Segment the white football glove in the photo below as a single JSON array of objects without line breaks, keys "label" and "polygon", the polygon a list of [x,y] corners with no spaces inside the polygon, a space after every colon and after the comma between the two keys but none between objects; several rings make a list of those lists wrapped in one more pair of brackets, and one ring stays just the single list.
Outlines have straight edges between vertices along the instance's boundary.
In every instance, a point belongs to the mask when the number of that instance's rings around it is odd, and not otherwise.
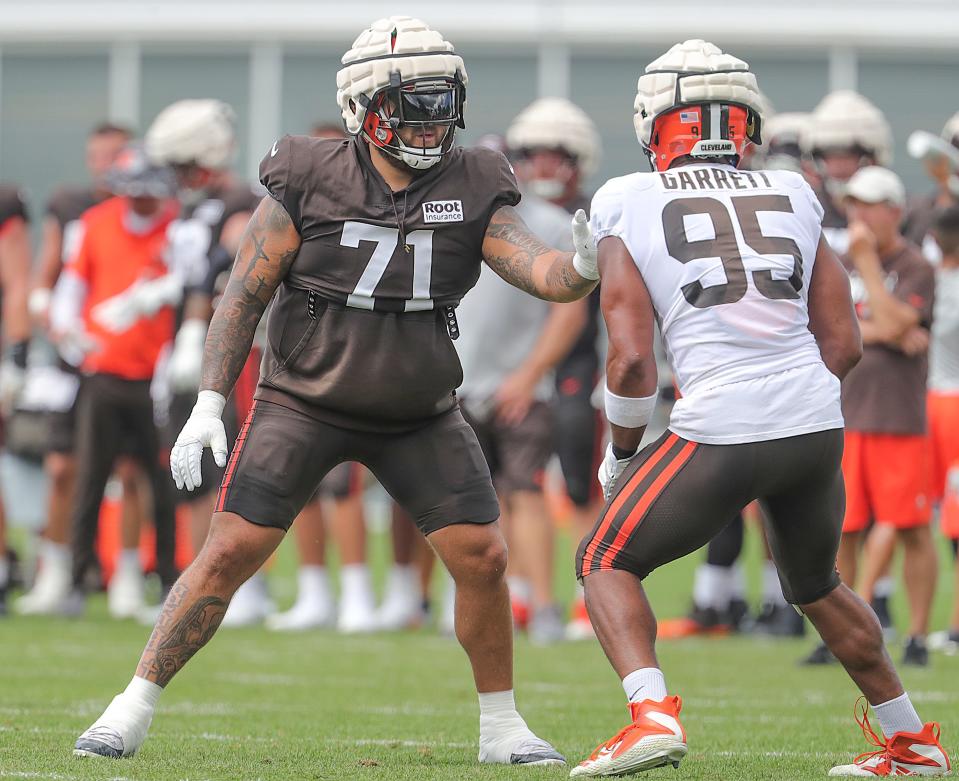
[{"label": "white football glove", "polygon": [[204,347],[207,330],[207,322],[199,319],[188,319],[183,322],[177,334],[168,366],[168,377],[172,390],[179,393],[196,390],[200,384]]},{"label": "white football glove", "polygon": [[30,291],[28,299],[28,312],[34,318],[40,320],[47,317],[50,307],[52,295],[52,291],[48,288],[36,288]]},{"label": "white football glove", "polygon": [[572,262],[576,272],[585,279],[592,280],[598,280],[599,276],[597,260],[597,250],[589,224],[584,210],[578,209],[574,215],[571,222],[573,245],[575,253]]},{"label": "white football glove", "polygon": [[178,304],[182,297],[183,287],[181,280],[175,274],[169,274],[150,280],[139,280],[126,290],[95,306],[92,311],[93,318],[106,330],[119,333],[129,329],[142,317],[151,316],[164,306]]},{"label": "white football glove", "polygon": [[636,454],[625,459],[617,459],[612,450],[612,444],[608,444],[603,461],[602,461],[598,470],[598,478],[602,488],[604,499],[608,501],[611,496],[617,480],[628,467]]},{"label": "white football glove", "polygon": [[82,364],[87,354],[101,349],[102,344],[92,336],[84,331],[81,324],[77,324],[75,329],[65,331],[54,336],[57,350],[62,358],[71,366],[78,367]]},{"label": "white football glove", "polygon": [[228,442],[224,426],[221,418],[226,401],[222,395],[212,390],[201,390],[188,420],[179,434],[171,452],[170,460],[171,472],[177,488],[192,491],[202,484],[201,461],[203,450],[208,447],[212,450],[216,464],[221,467],[227,466]]}]

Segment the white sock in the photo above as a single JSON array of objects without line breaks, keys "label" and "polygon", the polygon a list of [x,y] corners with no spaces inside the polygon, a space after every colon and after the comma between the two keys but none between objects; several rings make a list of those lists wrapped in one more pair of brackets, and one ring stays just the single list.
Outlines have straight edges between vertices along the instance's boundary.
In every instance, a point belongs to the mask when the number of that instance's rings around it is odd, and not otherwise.
[{"label": "white sock", "polygon": [[41,560],[44,566],[54,566],[66,568],[70,566],[71,556],[70,546],[57,543],[45,539],[40,542],[39,551]]},{"label": "white sock", "polygon": [[874,597],[883,598],[883,597],[888,598],[894,593],[895,583],[893,577],[885,576],[878,579],[875,583],[873,590]]},{"label": "white sock", "polygon": [[117,558],[116,567],[116,571],[129,571],[142,573],[142,566],[138,547],[130,549],[125,549],[121,550]]},{"label": "white sock", "polygon": [[10,572],[9,561],[6,555],[2,555],[0,558],[0,588],[5,588],[8,584]]},{"label": "white sock", "polygon": [[872,706],[880,724],[883,733],[887,738],[899,732],[914,733],[920,732],[923,728],[923,724],[906,692],[898,697],[887,702]]},{"label": "white sock", "polygon": [[344,565],[340,570],[341,586],[341,601],[345,602],[366,604],[372,607],[374,602],[369,571],[365,564]]},{"label": "white sock", "polygon": [[304,565],[299,568],[297,575],[298,588],[297,603],[315,604],[328,602],[330,598],[330,589],[329,580],[326,568],[320,565]]},{"label": "white sock", "polygon": [[408,595],[414,595],[419,596],[418,572],[415,565],[402,565],[394,564],[391,568],[388,576],[387,583],[386,598],[388,598],[395,592]]},{"label": "white sock", "polygon": [[521,602],[528,603],[532,601],[532,586],[528,580],[514,576],[507,578],[507,584],[511,597]]},{"label": "white sock", "polygon": [[530,732],[525,722],[516,709],[513,689],[507,691],[483,693],[478,694],[480,709],[480,735],[500,739],[507,737],[524,737]]},{"label": "white sock", "polygon": [[667,697],[667,692],[664,675],[659,668],[651,667],[636,670],[626,676],[621,682],[629,702],[641,702],[645,700],[651,700],[655,702],[659,702]]},{"label": "white sock", "polygon": [[785,606],[788,604],[783,594],[777,568],[774,562],[768,560],[763,563],[762,582],[762,601],[765,603],[780,606]]},{"label": "white sock", "polygon": [[148,707],[152,710],[156,705],[159,698],[163,691],[162,687],[139,676],[134,676],[124,691],[124,696],[135,702]]},{"label": "white sock", "polygon": [[695,571],[693,591],[693,601],[698,608],[714,608],[721,611],[728,607],[731,581],[729,568],[707,564],[700,564]]}]

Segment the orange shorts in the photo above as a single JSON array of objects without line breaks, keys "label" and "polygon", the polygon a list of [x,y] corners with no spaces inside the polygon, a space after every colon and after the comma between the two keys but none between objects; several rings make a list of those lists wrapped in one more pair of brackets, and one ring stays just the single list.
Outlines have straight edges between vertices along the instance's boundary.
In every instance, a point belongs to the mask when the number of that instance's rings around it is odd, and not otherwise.
[{"label": "orange shorts", "polygon": [[940,522],[943,533],[953,539],[959,538],[959,394],[940,394],[931,391],[927,396],[927,412],[929,432],[930,476],[930,499],[940,503]]},{"label": "orange shorts", "polygon": [[842,532],[855,532],[864,530],[869,524],[870,520],[903,529],[928,524],[930,517],[927,468],[928,443],[926,436],[878,434],[846,431],[842,468],[846,491],[846,510]]}]

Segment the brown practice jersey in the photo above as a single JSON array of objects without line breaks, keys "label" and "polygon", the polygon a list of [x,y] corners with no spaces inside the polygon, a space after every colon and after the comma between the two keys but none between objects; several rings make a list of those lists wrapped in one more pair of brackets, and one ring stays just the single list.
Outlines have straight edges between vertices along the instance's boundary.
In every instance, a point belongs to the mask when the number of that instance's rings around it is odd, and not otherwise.
[{"label": "brown practice jersey", "polygon": [[[925,402],[928,361],[926,354],[909,356],[897,349],[880,344],[865,345],[860,363],[849,372],[842,384],[842,409],[847,429],[857,432],[920,435],[926,432]],[[880,258],[886,287],[893,296],[918,310],[921,326],[928,329],[932,322],[935,287],[935,272],[913,244],[905,241],[898,250]],[[869,320],[869,304],[864,285],[847,256],[842,259],[849,272],[853,298],[859,319]]]},{"label": "brown practice jersey", "polygon": [[455,390],[462,380],[462,370],[451,339],[457,334],[453,308],[478,279],[485,233],[491,216],[500,206],[518,204],[520,196],[510,166],[500,152],[456,147],[438,164],[415,179],[407,189],[392,193],[371,163],[366,143],[358,139],[334,140],[285,135],[261,162],[261,181],[288,212],[302,238],[301,248],[273,301],[257,397],[291,407],[326,422],[359,430],[393,432],[414,429],[456,405]]}]

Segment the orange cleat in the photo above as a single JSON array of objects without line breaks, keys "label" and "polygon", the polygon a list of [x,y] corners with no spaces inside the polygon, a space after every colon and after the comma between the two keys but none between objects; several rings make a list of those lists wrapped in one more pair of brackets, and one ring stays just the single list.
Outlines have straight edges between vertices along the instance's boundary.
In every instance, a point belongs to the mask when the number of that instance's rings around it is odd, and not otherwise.
[{"label": "orange cleat", "polygon": [[511,595],[510,601],[514,627],[516,631],[526,630],[529,624],[531,611],[529,603],[515,596]]},{"label": "orange cleat", "polygon": [[695,636],[722,636],[730,633],[731,627],[726,623],[722,622],[717,611],[713,608],[699,608],[694,606],[689,615],[681,618],[669,619],[659,622],[657,634],[658,639],[678,639]]},{"label": "orange cleat", "polygon": [[590,757],[571,770],[570,777],[602,777],[627,775],[671,764],[676,768],[687,753],[686,734],[679,720],[682,703],[680,696],[672,696],[660,701],[645,700],[639,703],[630,703],[631,723],[596,749]]},{"label": "orange cleat", "polygon": [[566,639],[575,641],[595,638],[595,633],[590,620],[584,599],[581,597],[575,601],[571,611],[571,615],[570,620],[566,627]]},{"label": "orange cleat", "polygon": [[[879,748],[878,750],[861,754],[850,764],[833,767],[829,772],[830,777],[845,776],[947,776],[951,771],[950,761],[939,741],[940,728],[938,723],[926,723],[921,731],[916,733],[898,732],[889,738],[881,737],[873,730],[867,716],[868,707],[863,696],[856,702],[855,717],[868,741]],[[862,703],[862,717],[858,714]]]}]

